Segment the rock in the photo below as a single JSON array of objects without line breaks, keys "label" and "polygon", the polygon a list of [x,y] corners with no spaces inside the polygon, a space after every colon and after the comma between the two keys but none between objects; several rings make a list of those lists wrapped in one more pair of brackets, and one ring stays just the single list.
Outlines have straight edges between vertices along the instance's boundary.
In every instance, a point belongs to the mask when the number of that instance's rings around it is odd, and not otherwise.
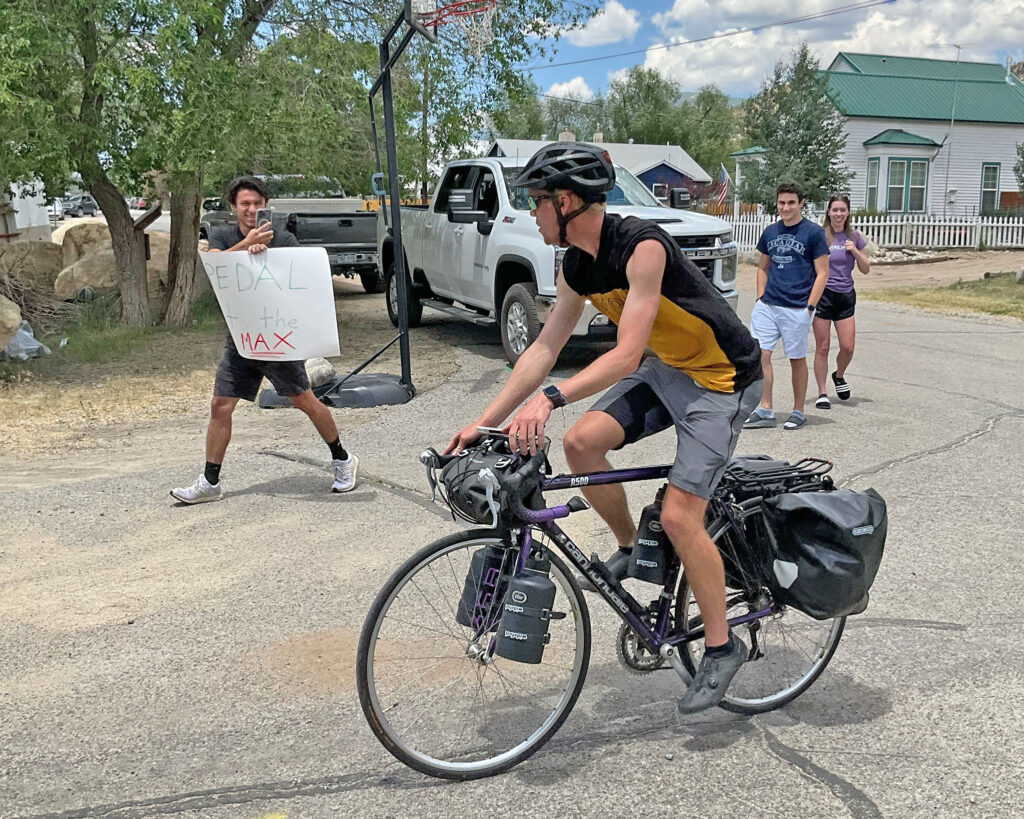
[{"label": "rock", "polygon": [[1015,274],[1015,282],[1018,284],[1024,284],[1024,266]]},{"label": "rock", "polygon": [[23,282],[40,290],[48,291],[52,288],[58,274],[63,267],[63,252],[60,245],[52,242],[38,241],[21,241],[0,246],[0,274],[5,273],[13,275]]},{"label": "rock", "polygon": [[21,324],[22,318],[20,310],[17,304],[0,294],[0,351],[7,345]]},{"label": "rock", "polygon": [[114,255],[111,247],[87,256],[64,268],[57,277],[54,287],[57,297],[63,300],[73,300],[81,289],[88,286],[96,290],[116,288],[118,285]]},{"label": "rock", "polygon": [[738,260],[740,264],[744,264],[757,266],[760,261],[760,252],[756,250],[740,250]]},{"label": "rock", "polygon": [[63,267],[67,268],[87,255],[112,248],[109,230],[105,222],[101,220],[91,220],[70,226],[63,234],[61,241],[63,249]]},{"label": "rock", "polygon": [[305,367],[310,383],[311,388],[318,387],[331,381],[336,375],[336,371],[333,365],[325,358],[315,358],[305,361]]},{"label": "rock", "polygon": [[873,259],[881,253],[881,248],[869,237],[865,236],[865,251],[869,257]]}]

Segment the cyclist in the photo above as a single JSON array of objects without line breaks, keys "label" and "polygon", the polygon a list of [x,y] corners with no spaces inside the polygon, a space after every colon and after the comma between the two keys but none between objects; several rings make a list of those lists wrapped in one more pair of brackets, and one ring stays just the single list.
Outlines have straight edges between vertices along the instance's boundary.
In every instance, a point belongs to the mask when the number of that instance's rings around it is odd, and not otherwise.
[{"label": "cyclist", "polygon": [[[557,301],[537,340],[521,355],[509,379],[479,418],[453,436],[445,453],[463,449],[479,437],[478,426],[498,426],[545,381],[589,299],[619,327],[616,346],[571,377],[536,394],[514,414],[508,428],[510,444],[524,454],[537,452],[552,410],[611,388],[566,434],[562,447],[573,472],[609,470],[608,452],[673,426],[677,434],[676,456],[660,519],[682,562],[704,620],[706,651],[694,680],[678,707],[687,714],[718,704],[748,651],[727,626],[724,572],[720,555],[704,529],[704,508],[733,451],[743,422],[760,401],[763,380],[757,343],[713,287],[661,228],[649,221],[605,213],[605,198],[616,182],[609,153],[593,145],[561,141],[538,150],[512,184],[529,189],[531,210],[545,243],[567,248],[557,285]],[[625,577],[636,530],[622,485],[584,487],[583,493],[617,538],[619,549],[604,564],[617,581]],[[643,358],[648,346],[656,355]]]}]

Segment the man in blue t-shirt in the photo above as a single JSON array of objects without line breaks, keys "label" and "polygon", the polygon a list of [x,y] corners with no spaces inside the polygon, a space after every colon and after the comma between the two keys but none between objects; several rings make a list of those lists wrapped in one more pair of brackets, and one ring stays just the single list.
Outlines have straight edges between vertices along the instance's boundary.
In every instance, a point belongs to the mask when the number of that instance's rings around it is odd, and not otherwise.
[{"label": "man in blue t-shirt", "polygon": [[823,228],[801,217],[804,199],[801,187],[796,182],[784,182],[777,187],[777,210],[782,220],[766,228],[757,245],[760,256],[757,274],[757,299],[751,315],[751,332],[760,345],[764,384],[761,404],[744,423],[744,429],[773,427],[776,423],[772,401],[773,373],[771,361],[772,353],[781,337],[786,356],[790,359],[794,397],[793,412],[782,428],[790,430],[805,426],[804,406],[808,379],[807,363],[808,336],[817,303],[825,287],[829,272],[829,250]]}]

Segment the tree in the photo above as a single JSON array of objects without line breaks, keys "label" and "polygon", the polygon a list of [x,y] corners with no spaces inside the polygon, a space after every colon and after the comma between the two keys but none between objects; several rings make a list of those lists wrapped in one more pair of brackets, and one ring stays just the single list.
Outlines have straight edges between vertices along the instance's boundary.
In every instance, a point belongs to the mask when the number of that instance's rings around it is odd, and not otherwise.
[{"label": "tree", "polygon": [[764,165],[751,163],[744,166],[741,196],[745,201],[761,203],[770,213],[775,211],[775,188],[782,180],[794,180],[802,186],[808,202],[824,202],[833,193],[846,190],[852,174],[842,163],[841,155],[845,145],[844,122],[841,114],[827,96],[827,74],[820,71],[818,62],[811,54],[805,41],[793,51],[789,64],[778,61],[771,76],[763,82],[759,94],[746,102],[744,121],[748,141],[766,148]]},{"label": "tree", "polygon": [[628,70],[624,77],[614,79],[610,84],[606,105],[611,141],[655,144],[680,143],[679,113],[681,93],[678,85],[673,81],[665,78],[656,71],[638,65]]},{"label": "tree", "polygon": [[714,85],[705,85],[695,95],[680,106],[679,127],[679,143],[697,163],[715,179],[720,164],[728,164],[727,159],[729,153],[736,149],[736,140],[739,128],[736,110],[732,107],[727,96]]},{"label": "tree", "polygon": [[1021,196],[1024,197],[1024,142],[1017,145],[1016,151],[1017,153],[1017,159],[1014,165],[1014,171]]}]

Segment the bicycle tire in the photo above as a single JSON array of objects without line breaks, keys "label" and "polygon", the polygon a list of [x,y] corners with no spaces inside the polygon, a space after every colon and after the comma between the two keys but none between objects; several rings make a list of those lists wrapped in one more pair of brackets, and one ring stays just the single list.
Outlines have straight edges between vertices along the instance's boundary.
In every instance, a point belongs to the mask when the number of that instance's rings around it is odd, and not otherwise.
[{"label": "bicycle tire", "polygon": [[[571,622],[575,624],[572,667],[549,715],[521,741],[496,753],[469,761],[440,757],[418,746],[413,737],[405,735],[389,712],[398,710],[399,702],[384,708],[380,700],[391,701],[386,692],[378,691],[379,665],[399,660],[386,658],[387,637],[381,638],[382,629],[393,604],[416,577],[428,569],[435,582],[439,578],[431,567],[447,555],[451,575],[460,586],[465,576],[454,571],[451,555],[463,550],[468,554],[480,547],[503,544],[500,536],[491,529],[477,529],[455,533],[428,544],[411,557],[390,577],[375,599],[364,623],[357,651],[357,689],[362,710],[371,730],[387,751],[404,764],[427,775],[450,780],[470,780],[492,776],[512,768],[539,750],[559,729],[575,705],[587,675],[591,648],[591,630],[588,606],[571,570],[550,548],[551,578],[564,596],[554,604],[568,603],[570,610],[564,620],[552,620],[552,638],[556,624]],[[429,661],[440,659],[441,666],[467,661],[473,667],[484,702],[493,707],[501,704],[487,702],[482,681],[493,668],[492,684],[496,680],[508,700],[543,701],[544,691],[532,691],[513,677],[514,667],[525,666],[493,655],[484,663],[469,651],[474,642],[468,639],[463,655],[447,657],[423,657]],[[434,665],[413,681],[410,674],[402,677],[404,689],[423,681],[422,686],[430,686]],[[439,704],[441,711],[460,708],[460,699],[450,692]],[[519,713],[504,706],[510,732]],[[429,701],[405,731],[409,733],[430,705]],[[442,694],[461,679],[465,672],[439,690]],[[421,642],[400,641],[402,647],[425,644]],[[494,720],[501,716],[501,707],[495,707]],[[567,640],[557,642],[557,647],[570,645]],[[444,641],[446,649],[450,644],[450,633]],[[544,656],[554,647],[549,643]],[[415,585],[426,601],[427,596]],[[466,629],[456,623],[455,629]],[[378,645],[383,656],[378,658]]]},{"label": "bicycle tire", "polygon": [[[845,627],[846,616],[819,621],[787,606],[778,614],[758,621],[758,647],[762,655],[745,663],[735,677],[719,707],[731,712],[750,715],[776,710],[795,700],[815,682],[828,665],[835,653]],[[776,691],[769,691],[759,696],[751,696],[758,674],[764,672],[768,665],[757,666],[760,661],[775,655],[794,654],[795,640],[788,639],[787,630],[795,637],[801,630],[821,633],[820,640],[813,643],[813,654],[805,653],[808,666]],[[750,608],[751,597],[757,594],[759,609],[772,599],[770,590],[762,586],[755,590],[727,590],[727,613],[732,616]],[[683,576],[676,599],[676,623],[688,622],[699,625],[699,615],[691,590]],[[696,640],[681,647],[681,658],[688,671],[694,675],[701,656],[704,641]],[[708,525],[708,533],[717,546],[731,527],[723,519]],[[755,624],[747,624],[737,630],[751,650],[750,628]],[[778,644],[766,646],[770,640]]]}]

